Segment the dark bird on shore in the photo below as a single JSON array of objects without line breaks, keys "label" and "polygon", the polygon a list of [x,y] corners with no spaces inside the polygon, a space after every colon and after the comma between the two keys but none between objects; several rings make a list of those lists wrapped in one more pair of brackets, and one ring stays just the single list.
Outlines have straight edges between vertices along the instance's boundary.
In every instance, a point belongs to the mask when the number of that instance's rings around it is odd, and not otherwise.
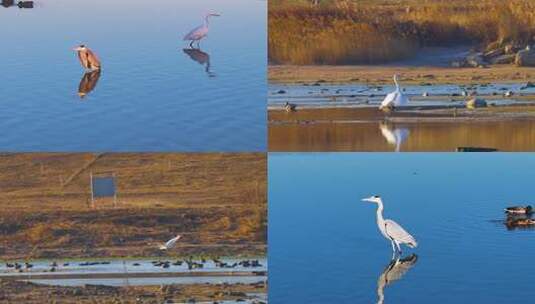
[{"label": "dark bird on shore", "polygon": [[77,52],[81,65],[87,70],[90,71],[100,70],[101,68],[101,63],[99,59],[93,51],[84,45],[83,44],[79,46],[73,49],[73,50]]},{"label": "dark bird on shore", "polygon": [[528,205],[529,206],[516,206],[508,207],[504,209],[506,213],[511,214],[531,214],[533,213],[533,209],[532,206]]},{"label": "dark bird on shore", "polygon": [[287,112],[295,112],[296,110],[296,106],[295,104],[291,104],[288,102],[286,102],[284,106],[284,108],[286,111]]}]

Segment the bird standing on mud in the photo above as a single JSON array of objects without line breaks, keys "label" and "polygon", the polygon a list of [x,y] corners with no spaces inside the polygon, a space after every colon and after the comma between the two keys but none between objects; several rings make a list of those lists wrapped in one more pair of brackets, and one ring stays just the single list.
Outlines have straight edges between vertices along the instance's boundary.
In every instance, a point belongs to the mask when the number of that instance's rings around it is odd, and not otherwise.
[{"label": "bird standing on mud", "polygon": [[101,65],[100,61],[94,52],[90,49],[84,45],[83,44],[79,46],[73,49],[73,50],[77,52],[81,65],[88,71],[94,71],[99,70],[101,69]]},{"label": "bird standing on mud", "polygon": [[397,253],[402,254],[400,244],[404,244],[411,248],[417,247],[417,243],[413,236],[403,229],[399,224],[392,220],[383,218],[383,203],[379,195],[368,197],[361,200],[378,204],[377,215],[377,224],[381,233],[386,238],[391,242],[393,254],[392,259],[395,258]]},{"label": "bird standing on mud", "polygon": [[209,13],[205,15],[203,24],[197,27],[184,36],[183,40],[187,41],[191,41],[189,46],[193,48],[193,43],[197,41],[197,47],[199,47],[200,41],[202,39],[206,37],[209,31],[209,17],[214,16],[220,16],[220,14],[216,13]]},{"label": "bird standing on mud", "polygon": [[394,74],[393,78],[396,88],[394,91],[386,95],[385,99],[382,102],[379,108],[381,110],[392,110],[399,106],[403,106],[409,103],[409,98],[405,95],[402,92],[398,83],[398,76]]},{"label": "bird standing on mud", "polygon": [[170,249],[174,247],[176,243],[181,237],[182,236],[178,235],[176,237],[171,239],[164,244],[159,247],[160,250],[166,250]]}]

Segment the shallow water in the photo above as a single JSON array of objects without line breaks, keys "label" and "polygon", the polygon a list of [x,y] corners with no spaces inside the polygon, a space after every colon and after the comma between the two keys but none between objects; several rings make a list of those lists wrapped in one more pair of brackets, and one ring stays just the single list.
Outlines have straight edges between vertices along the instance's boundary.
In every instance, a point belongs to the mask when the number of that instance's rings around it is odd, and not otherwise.
[{"label": "shallow water", "polygon": [[[3,84],[0,88],[0,127],[3,131],[0,144],[3,150],[17,151],[265,151],[266,39],[266,2],[245,0],[157,1],[99,1],[37,0],[35,9],[0,8],[0,18],[10,29],[3,31],[0,52]],[[201,24],[203,15],[210,10],[218,11],[223,16],[212,18],[209,36],[201,44],[202,52],[184,51],[190,47],[181,38],[193,28]],[[101,75],[85,76],[75,53],[70,49],[83,42],[97,53],[103,63]],[[78,95],[79,90],[88,93],[82,100]]]},{"label": "shallow water", "polygon": [[[287,101],[305,107],[338,107],[342,106],[361,107],[375,107],[379,105],[387,94],[396,88],[392,85],[376,85],[358,84],[342,85],[319,83],[315,85],[294,84],[290,85],[284,84],[269,84],[268,105],[272,107],[281,106]],[[490,84],[477,84],[461,86],[456,84],[422,85],[401,85],[404,92],[411,100],[410,105],[421,106],[431,105],[438,106],[464,105],[461,94],[464,89],[468,93],[476,92],[480,95],[491,96],[496,93],[491,102],[497,105],[534,102],[535,100],[515,100],[516,97],[535,94],[535,87],[527,87],[525,83],[494,83]],[[506,91],[514,92],[512,98],[502,97]],[[424,93],[428,93],[428,97],[422,97]],[[452,100],[453,96],[457,99]]]},{"label": "shallow water", "polygon": [[[271,153],[269,161],[270,233],[270,301],[276,303],[378,303],[380,292],[384,293],[384,303],[509,303],[522,302],[535,296],[532,284],[535,275],[531,266],[533,258],[535,230],[507,230],[502,223],[505,217],[503,208],[512,204],[533,204],[535,189],[531,186],[534,179],[535,156],[528,154],[423,154],[419,153],[401,154],[376,153],[288,154]],[[405,248],[404,257],[414,253],[418,256],[412,266],[407,264],[404,270],[399,267],[388,273],[384,272],[391,259],[391,246],[379,233],[375,219],[376,206],[359,199],[380,193],[385,203],[385,218],[395,219],[418,240],[419,246],[415,249]],[[385,288],[385,273],[391,279]]]},{"label": "shallow water", "polygon": [[[178,265],[171,265],[175,260],[171,260],[170,268],[157,267],[151,264],[152,260],[142,259],[99,261],[106,264],[88,265],[80,265],[86,261],[66,261],[56,260],[58,265],[54,272],[50,272],[52,260],[45,260],[31,261],[32,268],[20,273],[13,268],[8,268],[4,262],[0,266],[0,278],[24,275],[29,281],[48,285],[79,286],[86,284],[96,284],[114,286],[124,286],[174,284],[219,284],[223,283],[232,284],[248,284],[260,282],[267,280],[267,276],[246,275],[230,276],[226,275],[188,276],[171,276],[155,277],[154,274],[186,273],[214,273],[231,271],[237,273],[256,271],[267,271],[267,259],[259,258],[260,267],[244,267],[240,265],[234,268],[218,268],[211,259],[204,262],[204,268],[189,270],[186,264]],[[237,263],[245,259],[226,258],[220,260],[229,264]],[[133,276],[126,278],[110,277],[117,274],[129,274]],[[31,279],[32,276],[40,275],[40,279]],[[71,277],[53,277],[66,274]],[[41,277],[50,275],[50,279]],[[100,275],[92,278],[91,275]],[[89,259],[88,262],[96,262]],[[106,279],[106,275],[111,276]]]},{"label": "shallow water", "polygon": [[499,121],[475,122],[471,121],[399,123],[359,122],[336,123],[292,124],[270,124],[268,135],[270,151],[370,151],[454,151],[459,147],[481,147],[497,149],[501,151],[535,151],[535,121],[523,120],[505,120]]},{"label": "shallow water", "polygon": [[[199,269],[189,270],[185,262],[180,265],[173,265],[171,264],[179,259],[161,259],[161,261],[171,261],[170,268],[159,267],[152,265],[151,261],[160,261],[157,259],[138,259],[99,261],[107,264],[85,265],[81,265],[86,262],[98,262],[93,260],[75,261],[67,261],[55,260],[58,265],[55,272],[47,272],[51,267],[52,260],[45,260],[31,261],[32,267],[29,271],[33,274],[48,274],[52,275],[64,273],[75,274],[90,274],[113,273],[152,273],[157,272],[161,273],[176,272],[197,272],[240,271],[267,271],[267,259],[263,258],[253,258],[261,263],[262,267],[244,267],[239,265],[234,268],[218,268],[212,260],[206,260],[203,267]],[[7,268],[4,262],[0,266],[0,276],[19,275],[13,268]],[[229,264],[237,263],[247,259],[229,258],[219,259]],[[65,267],[63,263],[69,263]],[[28,272],[26,269],[24,273]]]}]

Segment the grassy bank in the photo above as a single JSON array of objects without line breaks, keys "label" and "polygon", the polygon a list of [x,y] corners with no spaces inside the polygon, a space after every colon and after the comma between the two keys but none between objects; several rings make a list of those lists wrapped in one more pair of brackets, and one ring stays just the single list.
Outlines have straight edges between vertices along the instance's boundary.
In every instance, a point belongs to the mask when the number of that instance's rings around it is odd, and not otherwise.
[{"label": "grassy bank", "polygon": [[[265,251],[267,219],[266,190],[266,160],[264,154],[5,154],[0,156],[0,252],[0,258],[34,258],[144,256],[158,255],[157,245],[178,233],[184,236],[175,249],[169,255],[210,255],[261,254]],[[94,207],[89,202],[89,172],[113,171],[117,175],[118,204],[115,208],[110,200],[99,200]]]},{"label": "grassy bank", "polygon": [[292,0],[275,0],[269,2],[269,59],[272,64],[375,64],[410,57],[422,46],[448,46],[469,44],[492,47],[509,43],[526,43],[531,41],[535,35],[535,2],[528,0],[503,1],[499,0],[421,0],[337,1],[319,1],[318,5],[310,4],[314,1]]}]

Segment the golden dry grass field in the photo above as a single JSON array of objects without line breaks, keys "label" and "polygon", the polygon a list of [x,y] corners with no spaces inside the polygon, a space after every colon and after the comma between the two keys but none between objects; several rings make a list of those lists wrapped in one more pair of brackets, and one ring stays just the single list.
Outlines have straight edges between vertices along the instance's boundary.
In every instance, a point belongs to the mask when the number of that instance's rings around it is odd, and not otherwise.
[{"label": "golden dry grass field", "polygon": [[269,0],[269,61],[273,64],[295,64],[299,65],[322,64],[376,64],[411,57],[420,47],[439,46],[474,45],[486,49],[509,43],[532,43],[535,35],[535,1],[529,0],[375,0],[324,0],[316,1],[294,0]]},{"label": "golden dry grass field", "polygon": [[[169,255],[233,255],[264,254],[266,250],[267,226],[266,177],[266,154],[106,154],[71,154],[51,153],[30,154],[0,154],[0,258],[50,258],[150,256],[158,255],[157,244],[165,241],[178,233],[184,237]],[[113,171],[117,179],[117,206],[113,207],[112,199],[99,199],[93,207],[90,202],[89,173]]]}]

